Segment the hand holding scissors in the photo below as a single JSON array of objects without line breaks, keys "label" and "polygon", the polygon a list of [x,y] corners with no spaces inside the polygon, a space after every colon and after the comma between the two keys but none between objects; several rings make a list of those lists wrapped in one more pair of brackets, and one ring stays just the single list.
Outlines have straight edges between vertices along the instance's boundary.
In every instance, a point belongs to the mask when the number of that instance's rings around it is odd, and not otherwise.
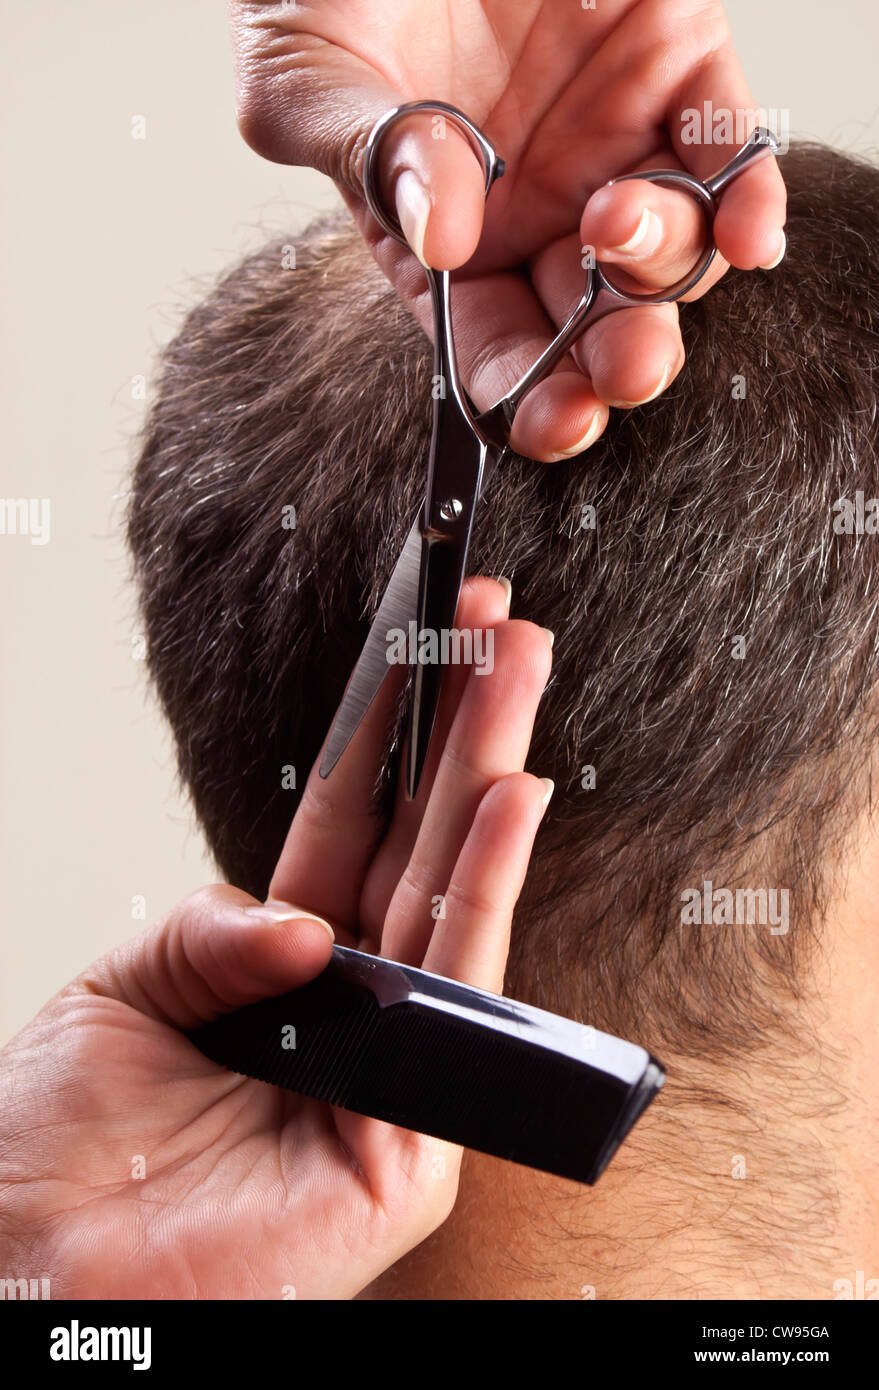
[{"label": "hand holding scissors", "polygon": [[[489,410],[478,414],[460,382],[454,344],[450,273],[425,266],[434,315],[433,421],[424,504],[409,533],[336,716],[321,764],[321,777],[329,776],[388,674],[389,635],[415,626],[414,650],[419,654],[421,634],[445,635],[452,629],[464,574],[476,502],[509,448],[509,434],[517,409],[528,391],[548,374],[591,320],[615,308],[671,303],[690,292],[710,267],[717,251],[711,233],[722,191],[754,162],[779,151],[773,133],[759,126],[731,160],[706,182],[681,170],[656,170],[623,176],[675,187],[696,199],[706,216],[710,236],[699,260],[687,276],[663,290],[634,295],[616,284],[611,274],[599,264],[587,266],[584,290],[564,326],[512,389]],[[483,163],[486,195],[503,172],[503,163],[481,131],[461,112],[441,102],[419,102],[387,111],[371,132],[364,163],[364,192],[370,211],[387,233],[406,245],[398,218],[384,205],[377,174],[381,140],[397,121],[421,110],[440,114],[464,134]],[[438,705],[442,674],[442,662],[415,656],[407,761],[407,791],[414,798],[423,768]]]},{"label": "hand holding scissors", "polygon": [[[492,405],[543,349],[581,292],[580,247],[595,246],[599,259],[652,290],[672,283],[695,262],[702,245],[704,220],[694,201],[658,184],[607,182],[623,171],[662,166],[687,169],[703,180],[719,167],[717,140],[743,142],[755,107],[720,0],[693,6],[690,0],[603,0],[595,7],[531,0],[332,0],[313,6],[234,2],[231,8],[236,57],[238,117],[244,139],[266,159],[318,168],[335,180],[386,276],[429,333],[430,302],[413,257],[380,229],[364,203],[362,165],[368,133],[386,110],[428,95],[453,103],[485,130],[507,161],[508,173],[486,203],[482,163],[453,126],[443,140],[429,116],[397,124],[382,145],[383,189],[413,248],[436,269],[468,268],[454,294],[463,379],[480,410]],[[581,452],[598,438],[612,408],[628,408],[658,395],[683,366],[684,352],[675,304],[605,316],[578,341],[570,359],[529,394],[517,416],[511,442],[519,453],[544,462]],[[777,160],[766,159],[728,190],[714,231],[719,254],[691,297],[705,295],[730,265],[745,270],[777,264],[784,248],[785,190]]]}]

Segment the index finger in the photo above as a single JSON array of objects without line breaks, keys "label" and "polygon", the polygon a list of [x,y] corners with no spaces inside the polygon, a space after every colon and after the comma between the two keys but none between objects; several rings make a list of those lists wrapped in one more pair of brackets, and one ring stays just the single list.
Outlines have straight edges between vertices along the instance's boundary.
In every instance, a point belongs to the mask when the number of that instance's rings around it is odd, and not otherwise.
[{"label": "index finger", "polygon": [[358,904],[365,874],[382,828],[374,797],[375,781],[402,678],[402,668],[391,668],[330,778],[321,779],[319,770],[323,749],[312,769],[271,880],[269,898],[301,904],[358,935]]}]

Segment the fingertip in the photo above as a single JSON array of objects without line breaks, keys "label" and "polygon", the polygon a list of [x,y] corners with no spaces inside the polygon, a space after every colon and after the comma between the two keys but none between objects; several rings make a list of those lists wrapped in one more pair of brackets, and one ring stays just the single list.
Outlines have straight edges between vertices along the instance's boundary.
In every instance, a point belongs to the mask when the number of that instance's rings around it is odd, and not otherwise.
[{"label": "fingertip", "polygon": [[586,342],[577,352],[586,355],[595,393],[604,404],[618,409],[629,409],[648,403],[664,391],[684,365],[685,357],[676,306],[647,306],[621,310],[599,321]]},{"label": "fingertip", "polygon": [[541,799],[541,813],[545,812],[554,793],[555,787],[555,781],[548,777],[541,777],[539,780],[542,792]]},{"label": "fingertip", "polygon": [[510,580],[503,577],[490,577],[483,575],[471,575],[464,580],[455,621],[458,628],[473,628],[492,627],[508,617],[511,603],[512,587]]},{"label": "fingertip", "polygon": [[328,927],[304,909],[290,907],[286,920],[278,910],[279,904],[260,904],[247,894],[229,885],[214,885],[195,892],[174,908],[165,921],[133,942],[124,957],[107,976],[105,992],[178,1027],[189,1028],[234,1009],[306,984],[326,967],[333,948]]},{"label": "fingertip", "polygon": [[438,206],[428,221],[423,244],[422,263],[439,271],[453,271],[467,263],[476,251],[482,231],[482,206],[472,202],[465,207],[462,200],[460,214],[453,213],[447,204]]},{"label": "fingertip", "polygon": [[497,631],[496,644],[500,646],[496,656],[496,667],[500,665],[501,673],[517,691],[525,703],[539,701],[550,675],[553,661],[553,642],[551,633],[537,624],[523,619],[510,619]]},{"label": "fingertip", "polygon": [[265,903],[244,907],[244,912],[256,922],[273,927],[282,926],[297,930],[300,934],[306,929],[319,928],[332,944],[335,940],[334,929],[326,919],[280,900],[269,898]]},{"label": "fingertip", "polygon": [[648,254],[657,249],[661,242],[663,232],[662,223],[655,211],[648,206],[647,199],[654,196],[652,184],[638,181],[620,181],[607,184],[597,190],[587,202],[581,219],[580,230],[584,245],[594,246],[597,256],[611,258]]},{"label": "fingertip", "polygon": [[583,245],[591,244],[597,261],[618,266],[622,274],[612,277],[623,288],[661,290],[684,278],[697,262],[705,243],[706,225],[704,212],[691,195],[679,189],[671,189],[645,179],[623,179],[596,192],[588,204],[581,221]]},{"label": "fingertip", "polygon": [[493,808],[496,812],[519,821],[533,820],[535,830],[548,806],[555,789],[555,783],[552,778],[538,776],[529,772],[522,771],[509,774],[495,783],[486,796],[494,796]]},{"label": "fingertip", "polygon": [[538,820],[542,814],[547,790],[543,782],[548,781],[526,771],[516,771],[502,776],[486,790],[479,804],[478,813],[485,829],[499,821],[505,829],[526,823],[530,819]]},{"label": "fingertip", "polygon": [[512,583],[510,579],[505,576],[495,576],[494,581],[502,588],[504,595],[506,612],[509,614],[512,600]]},{"label": "fingertip", "polygon": [[412,169],[403,169],[397,179],[395,189],[395,204],[399,221],[404,235],[410,247],[423,265],[427,265],[425,242],[433,207],[431,196],[425,185]]},{"label": "fingertip", "polygon": [[547,462],[559,462],[580,456],[590,448],[604,432],[608,419],[608,412],[600,402],[590,417],[588,426],[583,434],[572,443],[568,444],[563,448],[557,449],[548,456]]},{"label": "fingertip", "polygon": [[242,988],[246,984],[255,996],[295,988],[311,980],[325,968],[330,959],[335,938],[333,928],[326,920],[295,906],[270,900],[265,903],[243,909],[245,920],[242,932],[236,933],[234,954],[240,967]]},{"label": "fingertip", "polygon": [[408,243],[422,264],[438,270],[454,270],[469,260],[476,250],[482,230],[485,199],[484,171],[466,141],[447,123],[440,127],[428,125],[424,117],[407,124],[389,154],[384,183],[391,193],[391,200]]},{"label": "fingertip", "polygon": [[787,237],[784,229],[781,229],[778,247],[775,253],[768,262],[761,262],[759,269],[771,270],[776,268],[785,257],[787,249]]},{"label": "fingertip", "polygon": [[723,195],[714,225],[715,242],[722,256],[732,265],[739,269],[773,268],[783,257],[786,246],[784,227],[786,219],[786,192],[777,167],[770,169],[768,160],[757,166],[739,181],[730,185]]},{"label": "fingertip", "polygon": [[559,370],[526,395],[517,413],[511,432],[511,446],[525,457],[548,463],[564,461],[586,452],[599,438],[607,425],[608,413],[606,406],[598,397],[590,381],[579,372]]}]

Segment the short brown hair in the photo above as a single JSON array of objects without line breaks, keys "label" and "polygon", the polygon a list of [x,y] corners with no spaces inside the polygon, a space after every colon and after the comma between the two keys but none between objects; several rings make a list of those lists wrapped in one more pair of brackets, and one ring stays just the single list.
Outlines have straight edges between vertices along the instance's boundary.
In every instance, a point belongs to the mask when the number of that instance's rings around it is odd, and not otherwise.
[{"label": "short brown hair", "polygon": [[[846,825],[842,802],[874,736],[878,537],[836,534],[833,502],[876,492],[879,173],[869,164],[817,146],[793,146],[783,165],[789,191],[788,256],[772,273],[731,273],[704,299],[681,310],[688,364],[670,391],[649,406],[614,415],[604,438],[582,459],[546,467],[514,456],[494,479],[475,523],[470,570],[513,577],[514,611],[556,632],[555,668],[537,723],[530,765],[558,782],[517,918],[507,987],[517,996],[662,1048],[730,1053],[779,1023],[764,982],[796,989],[797,961],[821,919],[828,859]],[[244,261],[192,312],[168,350],[134,479],[129,525],[152,674],[175,734],[182,776],[221,868],[235,884],[262,896],[299,795],[282,787],[282,768],[294,765],[300,790],[325,733],[423,489],[430,395],[431,349],[342,216],[296,239],[296,269],[286,269],[280,241]],[[786,885],[794,903],[788,934],[681,926],[681,891],[703,883]],[[282,523],[295,506],[295,530]]]}]

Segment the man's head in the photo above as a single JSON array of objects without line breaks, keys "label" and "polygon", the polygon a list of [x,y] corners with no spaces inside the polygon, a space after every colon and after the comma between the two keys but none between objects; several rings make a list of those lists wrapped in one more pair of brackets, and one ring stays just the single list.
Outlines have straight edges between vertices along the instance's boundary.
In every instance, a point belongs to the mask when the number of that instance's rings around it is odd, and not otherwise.
[{"label": "man's head", "polygon": [[[783,165],[789,189],[788,258],[773,273],[731,274],[703,300],[681,309],[688,363],[672,389],[651,405],[613,416],[605,437],[582,458],[549,467],[513,457],[495,477],[475,520],[470,570],[512,577],[515,612],[555,631],[555,667],[536,726],[530,767],[558,784],[517,915],[508,981],[510,994],[625,1035],[659,1053],[729,1058],[793,1027],[790,1010],[852,819],[863,803],[873,733],[879,536],[864,534],[840,534],[838,498],[869,501],[877,492],[876,427],[879,297],[872,256],[879,217],[879,173],[819,147],[794,147]],[[297,801],[287,767],[303,787],[420,499],[429,425],[431,349],[377,271],[345,218],[299,238],[294,270],[279,243],[244,261],[190,316],[169,350],[134,482],[130,526],[153,675],[176,736],[181,772],[220,867],[238,886],[263,895]],[[786,921],[736,921],[739,902],[779,904],[788,890]],[[731,890],[733,919],[718,916],[712,889]],[[699,889],[701,922],[685,909]]]}]

